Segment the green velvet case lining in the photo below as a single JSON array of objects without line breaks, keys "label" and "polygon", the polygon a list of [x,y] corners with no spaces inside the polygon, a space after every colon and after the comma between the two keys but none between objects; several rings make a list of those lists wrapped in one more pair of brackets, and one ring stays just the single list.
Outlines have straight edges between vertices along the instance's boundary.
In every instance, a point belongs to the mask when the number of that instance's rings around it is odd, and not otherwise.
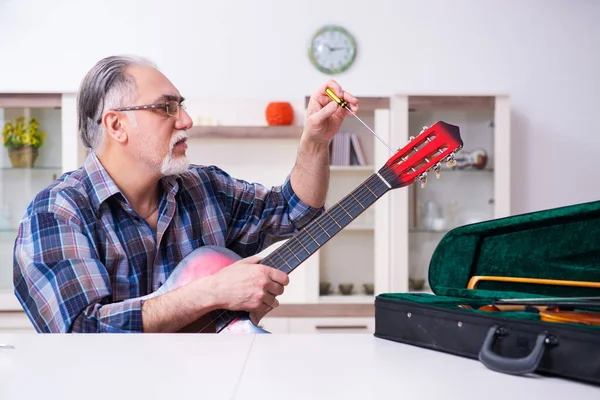
[{"label": "green velvet case lining", "polygon": [[[455,308],[459,303],[476,307],[492,304],[495,299],[508,298],[545,297],[600,296],[600,289],[567,286],[481,281],[475,289],[466,289],[471,276],[504,276],[600,282],[600,201],[597,201],[507,217],[459,227],[449,232],[443,237],[432,256],[429,269],[429,283],[435,295],[416,293],[385,293],[379,297]],[[539,316],[533,312],[505,312],[501,316],[538,320]],[[488,313],[484,311],[462,310],[466,312]],[[599,326],[594,327],[578,325],[600,330]]]}]

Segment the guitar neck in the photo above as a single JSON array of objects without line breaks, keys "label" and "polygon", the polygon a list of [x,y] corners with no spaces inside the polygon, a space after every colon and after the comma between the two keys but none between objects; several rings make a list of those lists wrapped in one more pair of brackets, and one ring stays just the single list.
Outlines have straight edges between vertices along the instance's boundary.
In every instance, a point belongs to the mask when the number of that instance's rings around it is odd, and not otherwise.
[{"label": "guitar neck", "polygon": [[283,271],[289,274],[320,248],[373,204],[390,189],[379,174],[374,174],[328,210],[312,221],[295,235],[278,248],[263,259],[260,263]]}]

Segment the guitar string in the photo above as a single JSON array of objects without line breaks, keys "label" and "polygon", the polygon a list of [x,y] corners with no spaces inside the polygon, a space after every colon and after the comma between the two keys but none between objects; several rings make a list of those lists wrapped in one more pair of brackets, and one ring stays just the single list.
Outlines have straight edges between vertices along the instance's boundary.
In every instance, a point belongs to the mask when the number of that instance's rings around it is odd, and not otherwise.
[{"label": "guitar string", "polygon": [[[383,184],[380,178],[375,174],[366,179],[358,188],[347,195],[330,208],[331,211],[327,211],[317,218],[316,220],[323,219],[332,220],[330,221],[320,221],[324,222],[322,228],[323,232],[318,234],[319,238],[336,225],[335,219],[342,215],[346,214],[338,205],[344,201],[350,199],[350,194],[356,192],[359,198],[365,201],[375,196],[375,199],[368,208],[374,204],[383,195],[376,196],[373,191],[369,189],[367,183],[373,182]],[[203,332],[207,327],[221,319],[225,315],[229,313],[229,310],[223,310],[200,330],[199,333]],[[275,252],[282,248],[286,247],[289,242],[293,242],[297,237],[303,234],[301,231],[276,250]],[[390,167],[385,166],[380,171],[381,175],[386,175],[391,171]],[[303,230],[306,230],[313,225],[313,223],[309,223]],[[291,273],[297,266],[293,268],[289,268]],[[344,228],[342,226],[336,234]],[[351,223],[354,219],[353,217],[350,221]],[[319,247],[323,246],[318,243]],[[333,215],[337,213],[340,215]],[[377,191],[374,186],[375,191]],[[283,259],[280,255],[279,257]]]},{"label": "guitar string", "polygon": [[[282,251],[286,250],[294,255],[300,254],[304,251],[310,253],[306,247],[312,247],[315,243],[319,247],[326,243],[322,241],[324,233],[327,236],[326,241],[333,237],[330,233],[332,227],[339,231],[344,228],[339,226],[343,218],[350,218],[349,223],[344,223],[344,227],[355,220],[361,214],[381,197],[376,195],[369,187],[371,182],[377,179],[372,176],[365,181],[354,191],[350,193],[331,207],[329,211],[321,217],[323,223],[310,224],[301,232],[293,237],[285,244],[280,247]],[[306,233],[312,238],[305,246],[302,241],[303,236],[307,236]],[[316,228],[317,224],[321,229],[315,232],[311,232],[311,228]],[[371,203],[366,207],[362,206],[361,203]],[[359,212],[355,215],[357,207],[360,207]],[[283,266],[277,269],[283,270]],[[292,269],[288,267],[291,273]],[[374,187],[372,188],[377,191]]]},{"label": "guitar string", "polygon": [[[324,219],[328,216],[332,219],[332,221],[324,223],[325,227],[322,227],[323,232],[318,234],[320,235],[327,234],[327,230],[336,224],[334,214],[339,211],[339,215],[337,217],[346,213],[339,207],[335,207],[345,200],[350,199],[352,193],[356,192],[363,201],[372,197],[375,196],[374,200],[369,206],[371,206],[384,194],[389,190],[386,189],[381,195],[377,196],[369,188],[367,184],[369,182],[383,183],[377,174],[374,174],[363,182],[358,188],[347,195],[332,207],[329,209],[332,210],[324,213],[315,220]],[[223,316],[230,313],[230,310],[223,310],[205,326],[199,331],[199,333],[203,332],[207,327],[223,318]],[[385,175],[383,179],[390,180],[386,177],[392,171],[392,167],[384,166],[379,171],[382,176]],[[282,248],[286,248],[289,242],[300,236],[303,232],[300,232],[275,251],[276,253]],[[311,223],[305,228],[308,232],[308,229],[315,224]],[[293,268],[289,268],[291,273],[299,264]],[[277,255],[283,260],[283,257],[278,254]],[[361,196],[361,193],[367,196],[367,197]],[[343,229],[342,227],[334,235]],[[317,242],[319,246],[323,246]],[[376,190],[378,190],[374,187],[372,188]],[[363,211],[367,209],[364,207]],[[351,219],[351,222],[355,219]],[[228,324],[230,321],[226,321]]]},{"label": "guitar string", "polygon": [[[346,216],[350,217],[350,223],[378,200],[385,192],[378,196],[368,188],[373,181],[381,186],[381,179],[374,174],[366,180],[355,190],[351,192],[329,209],[331,210],[324,214],[321,219],[327,219],[323,224],[318,224],[322,230],[329,231],[332,226],[338,225],[339,230],[344,229],[339,226],[340,216]],[[306,245],[310,247],[315,241],[319,248],[324,244],[314,239],[310,233],[309,229],[316,225],[311,224],[306,227],[305,232],[301,232],[289,240],[279,248],[282,252],[286,250],[294,257],[300,260],[297,255],[302,253],[303,249],[310,257],[310,253],[302,243],[302,239],[306,232],[313,239]],[[357,204],[361,206],[362,210],[355,216],[348,215],[346,207],[351,211],[355,210]],[[391,167],[385,166],[378,172],[384,175],[388,175],[393,172]],[[373,196],[373,201],[366,207],[362,206],[360,200],[366,200],[370,201]],[[440,151],[439,159],[443,158],[443,151],[438,147],[435,154]],[[294,270],[285,261],[284,257],[278,256],[288,265],[289,272]],[[316,235],[322,235],[320,229]],[[377,192],[376,186],[371,187]],[[277,269],[283,270],[284,265]],[[398,172],[394,172],[393,175],[398,175]],[[438,162],[433,156],[434,162]],[[391,180],[387,176],[385,180]],[[358,196],[352,196],[356,192]],[[274,254],[279,255],[276,251]]]},{"label": "guitar string", "polygon": [[[319,219],[324,219],[328,217],[333,220],[329,224],[325,222],[325,227],[322,227],[323,232],[318,235],[328,234],[327,230],[337,224],[339,229],[334,235],[340,231],[346,226],[353,221],[357,217],[351,217],[350,221],[342,227],[339,226],[333,214],[339,211],[338,217],[345,214],[347,215],[343,208],[339,205],[343,202],[350,199],[352,194],[356,192],[361,199],[361,191],[368,197],[362,197],[363,200],[370,198],[371,196],[375,196],[375,200],[367,207],[362,209],[364,211],[371,206],[383,196],[389,189],[386,189],[383,194],[377,196],[369,189],[367,183],[370,181],[374,181],[383,184],[380,178],[377,174],[373,174],[358,187],[332,206],[329,211],[327,211],[314,220],[318,222]],[[278,254],[279,249],[283,248],[291,252],[297,258],[291,249],[298,237],[302,235],[304,231],[308,232],[308,228],[316,224],[313,223],[309,223],[306,228],[305,228],[296,235],[295,235],[273,253],[270,254],[278,253],[276,254],[285,261],[282,256]],[[203,332],[206,328],[217,321],[230,312],[230,310],[223,310],[198,332]],[[392,167],[385,165],[378,171],[388,183],[390,179],[386,176],[392,171]],[[290,273],[302,263],[293,268],[288,268]],[[317,242],[318,248],[323,246],[318,242]],[[328,235],[330,237],[326,241],[332,238],[333,235]],[[292,245],[288,245],[291,241]],[[225,322],[229,323],[230,321]]]}]

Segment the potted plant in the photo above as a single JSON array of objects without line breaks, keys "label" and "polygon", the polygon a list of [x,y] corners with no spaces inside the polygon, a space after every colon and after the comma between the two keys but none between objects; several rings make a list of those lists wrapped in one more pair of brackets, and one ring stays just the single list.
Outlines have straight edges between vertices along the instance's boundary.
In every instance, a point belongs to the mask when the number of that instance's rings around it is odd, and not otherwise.
[{"label": "potted plant", "polygon": [[4,125],[3,132],[3,144],[8,150],[10,160],[13,167],[20,167],[22,168],[33,167],[38,155],[39,148],[43,145],[45,138],[45,132],[39,129],[39,123],[37,119],[33,117],[27,119],[24,117],[19,117],[13,122],[8,122]]}]

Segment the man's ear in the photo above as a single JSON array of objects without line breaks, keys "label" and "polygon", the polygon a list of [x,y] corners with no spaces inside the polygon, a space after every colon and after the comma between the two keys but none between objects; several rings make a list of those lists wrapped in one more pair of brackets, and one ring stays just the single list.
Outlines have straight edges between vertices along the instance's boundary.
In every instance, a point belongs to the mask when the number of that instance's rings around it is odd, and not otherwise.
[{"label": "man's ear", "polygon": [[117,112],[113,111],[109,111],[104,114],[102,122],[104,125],[107,135],[116,141],[122,143],[126,142],[127,138],[127,133],[125,129],[124,121],[121,114]]}]

